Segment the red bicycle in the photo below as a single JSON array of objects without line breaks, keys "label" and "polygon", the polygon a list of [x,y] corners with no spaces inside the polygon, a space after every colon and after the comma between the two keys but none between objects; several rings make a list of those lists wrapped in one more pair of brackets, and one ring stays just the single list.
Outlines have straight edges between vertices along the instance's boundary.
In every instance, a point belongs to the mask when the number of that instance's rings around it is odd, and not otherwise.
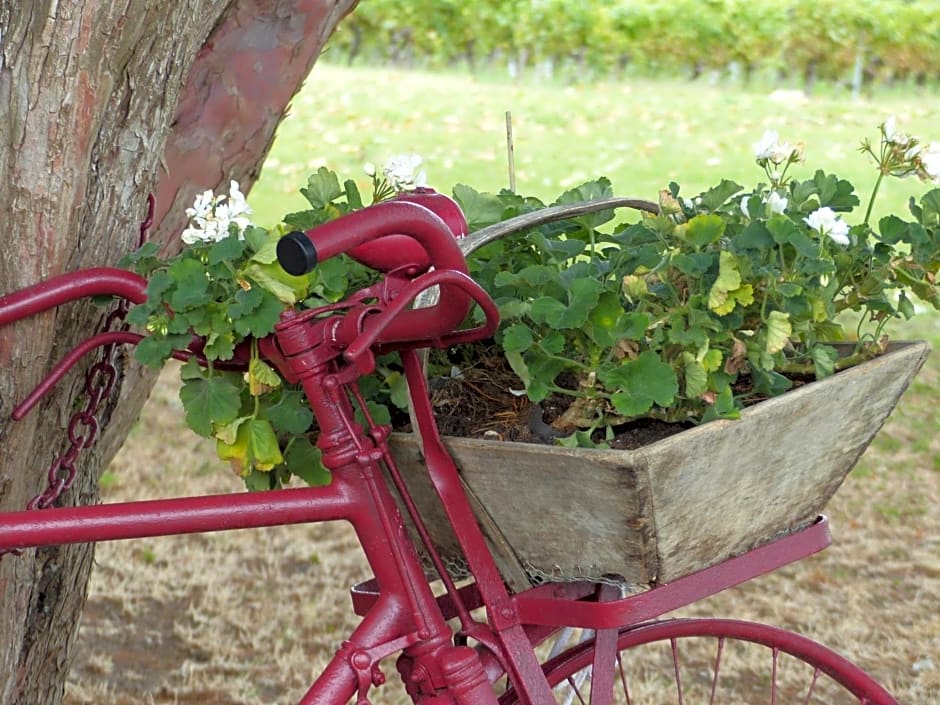
[{"label": "red bicycle", "polygon": [[[0,548],[8,551],[53,544],[126,539],[344,519],[353,525],[375,578],[352,589],[353,607],[363,619],[300,701],[302,705],[364,704],[387,677],[379,663],[397,653],[397,670],[412,701],[421,705],[567,704],[804,703],[896,705],[896,700],[866,673],[831,650],[797,634],[754,623],[716,619],[658,619],[666,613],[823,549],[831,540],[825,518],[750,552],[630,596],[617,576],[508,587],[455,464],[437,433],[419,349],[457,345],[491,336],[498,319],[495,304],[468,275],[463,254],[450,228],[431,209],[414,202],[385,202],[308,231],[287,236],[278,249],[283,268],[294,273],[306,272],[327,258],[346,252],[384,274],[382,281],[327,309],[285,311],[273,335],[258,342],[264,355],[287,380],[301,385],[316,418],[324,464],[333,472],[330,486],[0,513]],[[390,429],[367,418],[361,426],[354,409],[366,409],[356,381],[374,371],[376,354],[398,351],[409,386],[414,420],[429,481],[466,564],[466,576],[452,577],[389,447]],[[0,298],[0,326],[86,296],[112,295],[135,303],[145,300],[146,280],[124,270],[100,268],[65,275]],[[95,345],[138,342],[142,337],[127,331],[96,335],[63,360],[20,413]],[[437,286],[437,302],[425,308],[411,307],[418,295]],[[460,328],[474,304],[482,311],[484,323],[473,329]],[[198,341],[175,356],[200,358]]]}]

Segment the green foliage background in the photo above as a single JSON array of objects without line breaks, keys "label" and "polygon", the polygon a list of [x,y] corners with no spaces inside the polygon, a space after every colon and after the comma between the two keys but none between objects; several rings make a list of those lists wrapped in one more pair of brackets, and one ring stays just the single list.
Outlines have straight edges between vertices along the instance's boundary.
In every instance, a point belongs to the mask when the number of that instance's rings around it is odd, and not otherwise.
[{"label": "green foliage background", "polygon": [[857,81],[935,81],[938,76],[937,56],[940,51],[940,4],[933,0],[596,0],[587,3],[564,0],[425,0],[403,3],[386,0],[365,0],[334,36],[330,44],[336,60],[366,60],[433,67],[463,64],[474,70],[490,65],[512,62],[518,70],[539,66],[599,75],[619,74],[625,71],[684,72],[696,75],[709,70],[726,70],[731,66],[745,79],[764,69],[810,85],[816,80],[850,80],[858,70]]}]

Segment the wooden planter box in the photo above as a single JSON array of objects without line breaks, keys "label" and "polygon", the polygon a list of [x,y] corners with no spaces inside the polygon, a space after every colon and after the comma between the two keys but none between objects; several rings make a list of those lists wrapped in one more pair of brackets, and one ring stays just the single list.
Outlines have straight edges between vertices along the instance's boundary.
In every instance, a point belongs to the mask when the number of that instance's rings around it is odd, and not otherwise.
[{"label": "wooden planter box", "polygon": [[[925,342],[896,343],[883,356],[744,410],[741,420],[711,422],[633,451],[594,450],[455,438],[444,439],[459,468],[507,582],[519,589],[527,582],[616,575],[639,588],[663,583],[730,558],[815,520],[887,418],[929,353]],[[460,553],[427,478],[415,438],[399,433],[392,440],[393,451],[443,557],[460,573]]]}]

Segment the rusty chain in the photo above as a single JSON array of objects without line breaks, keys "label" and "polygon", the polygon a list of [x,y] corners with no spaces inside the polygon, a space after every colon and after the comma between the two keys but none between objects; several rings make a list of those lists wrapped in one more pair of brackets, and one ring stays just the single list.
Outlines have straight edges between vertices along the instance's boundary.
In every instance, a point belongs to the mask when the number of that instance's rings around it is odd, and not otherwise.
[{"label": "rusty chain", "polygon": [[[98,414],[102,405],[110,396],[117,379],[117,369],[113,361],[118,344],[114,343],[101,347],[98,360],[86,372],[84,391],[86,402],[83,408],[72,415],[67,426],[68,448],[53,460],[47,472],[47,486],[27,503],[26,510],[44,509],[54,505],[63,493],[71,487],[77,474],[76,462],[83,451],[93,446],[98,437],[100,429]],[[121,300],[105,319],[100,332],[115,330],[126,331],[130,326],[124,321],[131,306],[127,300]],[[147,216],[140,224],[139,246],[143,246],[154,215],[154,197],[149,195]],[[0,558],[7,553],[20,555],[22,550],[0,550]]]}]

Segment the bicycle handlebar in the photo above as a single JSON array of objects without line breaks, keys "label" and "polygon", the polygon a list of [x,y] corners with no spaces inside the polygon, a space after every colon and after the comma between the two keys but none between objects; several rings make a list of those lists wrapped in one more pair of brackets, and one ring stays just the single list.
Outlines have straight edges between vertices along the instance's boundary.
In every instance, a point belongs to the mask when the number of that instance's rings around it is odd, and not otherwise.
[{"label": "bicycle handlebar", "polygon": [[[300,275],[312,271],[318,263],[342,253],[348,254],[371,268],[384,272],[402,270],[411,277],[432,268],[439,271],[448,270],[467,277],[467,266],[454,233],[440,217],[427,207],[412,200],[391,200],[349,214],[305,232],[294,231],[280,240],[277,250],[279,263],[289,274]],[[440,294],[437,303],[425,308],[402,310],[392,321],[385,321],[377,342],[384,344],[412,341],[417,342],[438,339],[455,331],[469,312],[473,299],[467,289],[450,282],[440,284]]]},{"label": "bicycle handlebar", "polygon": [[117,296],[136,304],[146,301],[147,280],[130,271],[109,267],[98,267],[60,275],[48,280],[9,294],[0,298],[0,326],[4,326],[22,319],[82,298],[96,296]]}]

